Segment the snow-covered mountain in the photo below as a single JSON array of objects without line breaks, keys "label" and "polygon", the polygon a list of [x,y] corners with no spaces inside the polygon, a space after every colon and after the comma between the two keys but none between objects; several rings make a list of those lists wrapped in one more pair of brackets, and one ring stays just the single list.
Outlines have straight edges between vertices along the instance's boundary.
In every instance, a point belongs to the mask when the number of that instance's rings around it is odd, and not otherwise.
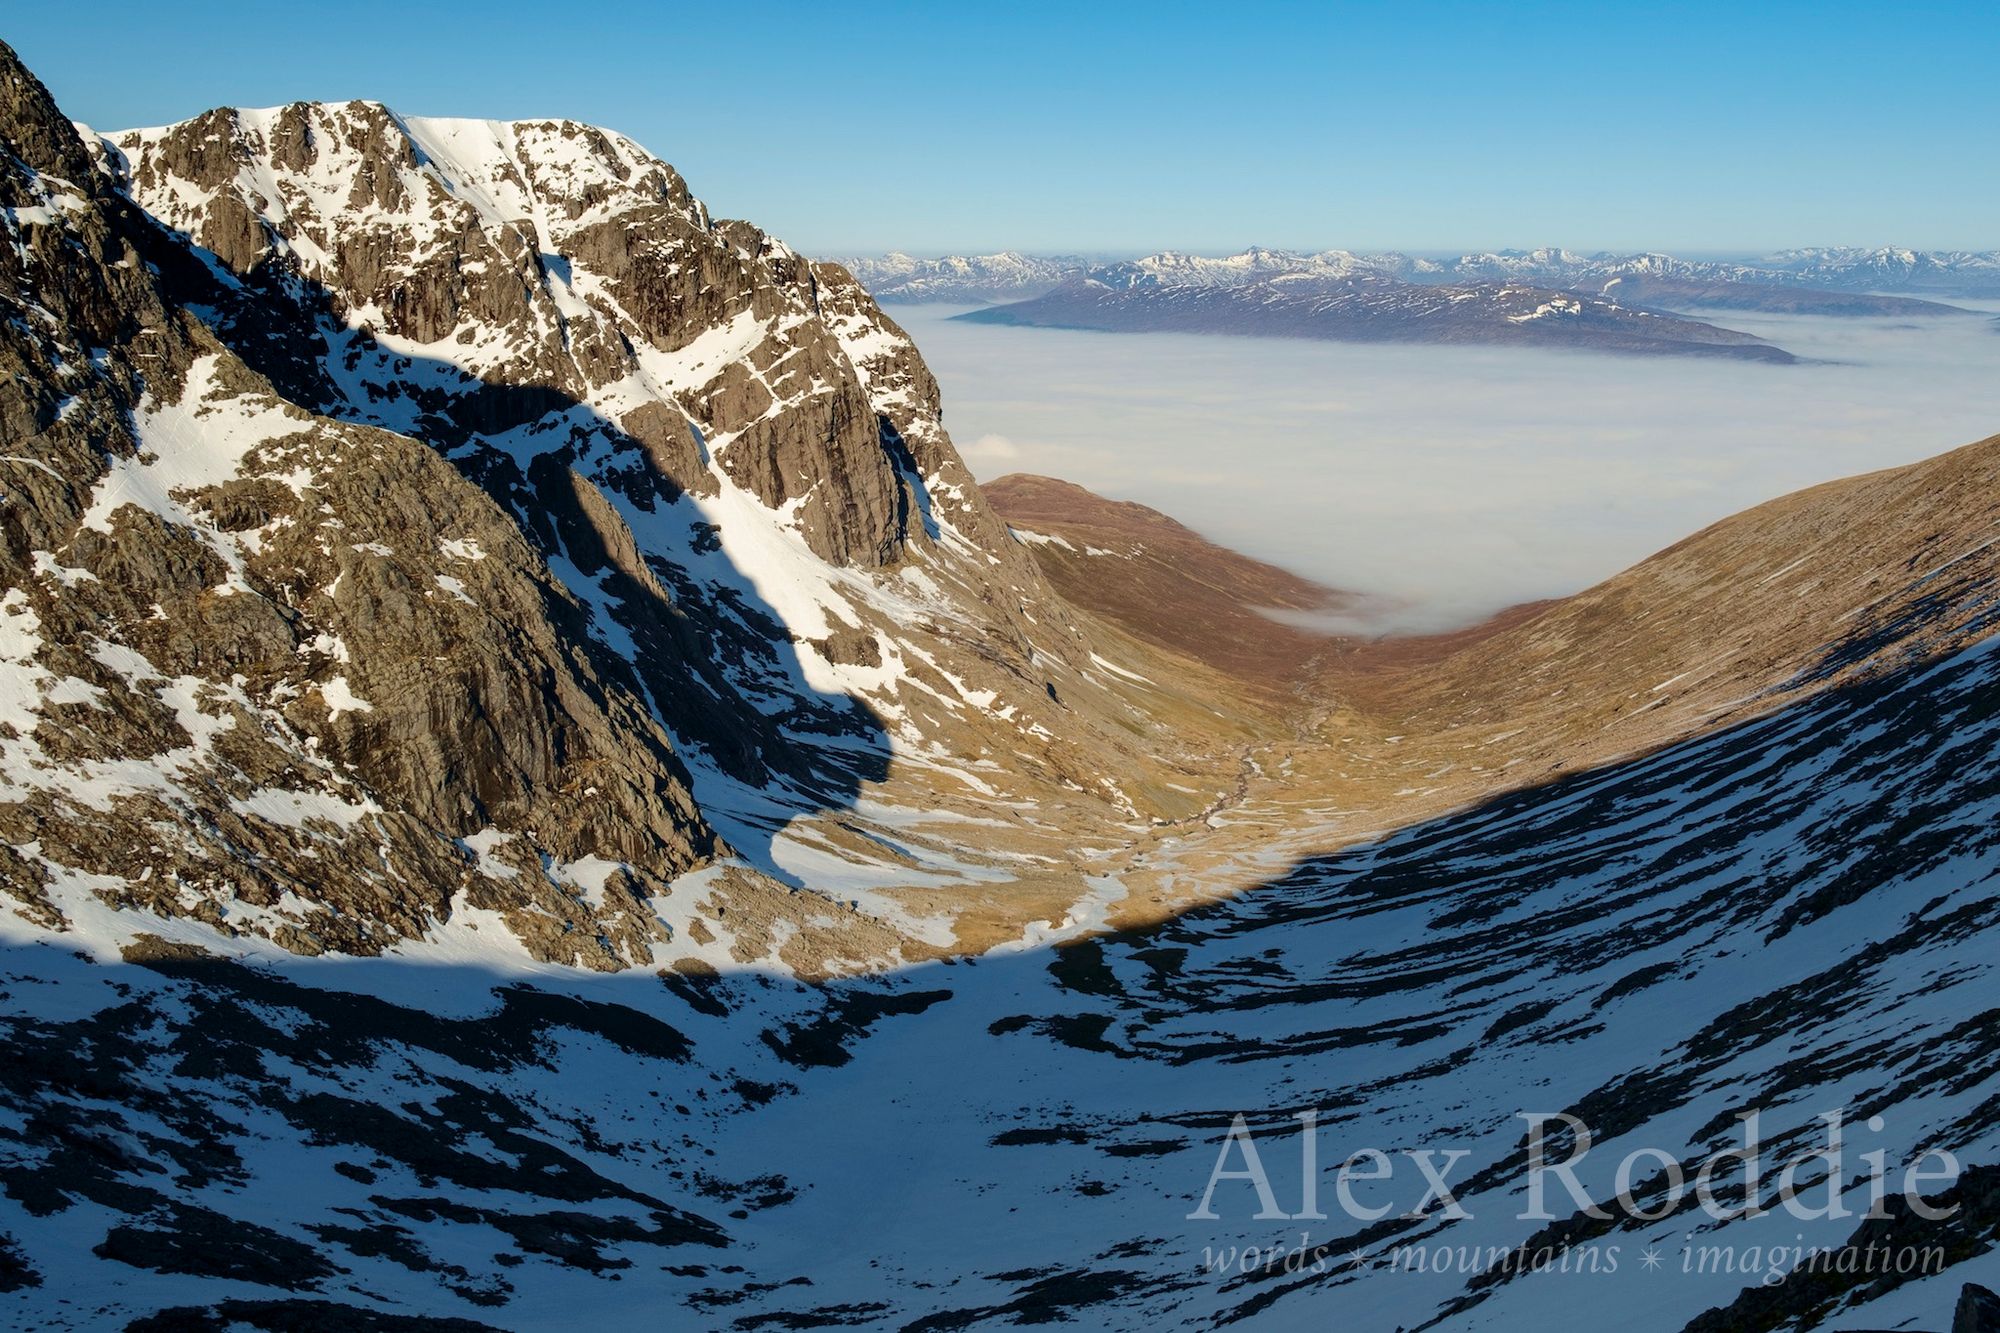
[{"label": "snow-covered mountain", "polygon": [[[921,356],[847,272],[709,213],[668,165],[619,135],[577,123],[408,119],[374,103],[300,104],[102,136],[78,130],[4,46],[0,51],[0,1314],[8,1327],[93,1329],[968,1328],[1040,1323],[1148,1329],[1946,1328],[1967,1282],[2000,1282],[2000,893],[2000,436],[1916,466],[1817,487],[1718,524],[1582,595],[1437,640],[1246,647],[1241,593],[1297,610],[1330,593],[1211,547],[1159,513],[1017,482],[1004,520],[958,462]],[[1956,1153],[1963,1168],[1872,1218],[1712,1217],[1671,1203],[1667,1171],[1731,1146],[1740,1111],[1757,1110],[1770,1154],[1742,1166],[1748,1194],[1777,1203],[1789,1159],[1848,1109],[1851,1156],[1807,1186],[1867,1210],[1874,1176]],[[1634,1150],[1644,1217],[1526,1209],[1522,1112],[1573,1113],[1596,1135],[1578,1185],[1603,1201]],[[1454,288],[1279,272],[1245,284],[1137,283],[1119,297],[1203,301],[1266,289],[1454,300]],[[1938,1254],[1921,1272],[1836,1267],[1779,1281],[1806,1244]],[[1601,302],[1495,283],[1496,318],[1551,322]],[[1333,1174],[1371,1149],[1401,1165],[1341,1207]],[[1257,1139],[1274,1196],[1215,1166]],[[1319,1202],[1309,1204],[1299,1114],[1316,1114]],[[1511,1260],[1555,1251],[1597,1254],[1587,1275]],[[1464,1208],[1426,1207],[1422,1152]]]},{"label": "snow-covered mountain", "polygon": [[1059,284],[1084,261],[1060,257],[1030,257],[1011,251],[992,255],[919,259],[896,251],[880,257],[846,259],[845,263],[856,278],[879,301],[909,303],[979,303],[1030,298]]},{"label": "snow-covered mountain", "polygon": [[[86,139],[25,93],[4,130],[18,152],[8,265],[15,398],[9,567],[8,877],[45,925],[77,924],[107,901],[312,951],[367,953],[453,938],[480,919],[493,945],[597,968],[661,965],[715,947],[846,967],[956,940],[951,902],[912,907],[904,891],[985,882],[1046,836],[1027,827],[993,858],[928,857],[903,814],[1016,797],[1122,826],[1200,803],[1163,785],[1157,722],[1137,714],[1100,651],[987,506],[942,431],[935,384],[910,344],[842,269],[808,262],[746,224],[713,221],[671,169],[623,138],[582,125],[405,119],[371,102],[214,112],[181,125]],[[867,785],[882,820],[851,809]],[[809,868],[818,895],[791,900]]]},{"label": "snow-covered mountain", "polygon": [[[1599,290],[1619,279],[1643,279],[1702,285],[1736,284],[1749,289],[1826,290],[1859,295],[1984,299],[2000,294],[2000,252],[1981,253],[1835,249],[1799,250],[1753,260],[1686,260],[1659,253],[1628,255],[1602,253],[1586,256],[1556,247],[1527,251],[1469,254],[1438,264],[1412,280],[1454,281],[1472,278],[1522,281],[1569,288]],[[1928,309],[1907,300],[1826,308],[1825,313],[1890,314],[1950,313],[1949,309]]]},{"label": "snow-covered mountain", "polygon": [[[1112,265],[1057,258],[1037,259],[1011,254],[980,259],[913,260],[903,255],[852,262],[856,275],[880,300],[948,300],[984,303],[1030,299],[1082,275],[1114,288],[1187,285],[1222,287],[1293,275],[1335,279],[1371,276],[1421,284],[1457,285],[1502,283],[1603,293],[1613,281],[1647,279],[1659,309],[1726,308],[1869,315],[1934,315],[1954,313],[1944,301],[2000,297],[2000,253],[1827,249],[1789,251],[1757,260],[1687,260],[1659,253],[1580,253],[1558,247],[1469,253],[1449,258],[1415,257],[1393,252],[1359,254],[1341,249],[1309,253],[1254,247],[1234,255],[1213,257],[1170,251]],[[1813,303],[1798,292],[1845,292],[1846,301]],[[1705,291],[1709,305],[1690,303]],[[1717,296],[1728,296],[1731,305],[1714,305]]]},{"label": "snow-covered mountain", "polygon": [[1835,247],[1783,251],[1755,262],[1752,268],[1784,274],[1798,283],[1848,289],[1984,299],[2000,299],[2000,251],[1921,251],[1892,247],[1870,249]]},{"label": "snow-covered mountain", "polygon": [[1244,285],[1281,276],[1300,276],[1338,280],[1358,276],[1375,276],[1380,272],[1377,262],[1343,251],[1329,251],[1311,255],[1254,247],[1235,255],[1213,258],[1169,250],[1126,263],[1092,266],[1084,275],[1098,283],[1117,290],[1176,287],[1218,288]]}]

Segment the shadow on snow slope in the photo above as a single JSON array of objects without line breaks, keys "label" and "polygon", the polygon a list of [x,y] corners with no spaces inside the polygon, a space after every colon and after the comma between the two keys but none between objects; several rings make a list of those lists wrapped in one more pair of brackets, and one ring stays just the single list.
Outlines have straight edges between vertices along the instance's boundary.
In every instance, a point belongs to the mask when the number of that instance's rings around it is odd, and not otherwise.
[{"label": "shadow on snow slope", "polygon": [[[1267,886],[1147,930],[814,986],[774,976],[586,976],[551,968],[508,976],[401,960],[225,961],[162,945],[107,965],[48,938],[0,953],[0,1289],[15,1321],[90,1328],[175,1309],[169,1327],[293,1327],[393,1316],[507,1326],[956,1328],[1072,1318],[1098,1328],[1494,1328],[1771,1329],[1785,1324],[1944,1329],[1962,1279],[1994,1280],[2000,1216],[2000,995],[1993,946],[2000,912],[2000,642],[1992,641],[1710,736],[1307,861]],[[1761,1111],[1760,1197],[1772,1197],[1783,1161],[1824,1141],[1819,1115],[1844,1108],[1852,1120],[1843,1187],[1866,1198],[1859,1154],[1880,1148],[1894,1167],[1941,1146],[1965,1161],[1954,1221],[1765,1218],[1718,1224],[1686,1206],[1654,1222],[1596,1223],[1551,1189],[1557,1222],[1523,1221],[1523,1112],[1573,1112],[1597,1137],[1578,1173],[1594,1198],[1610,1196],[1617,1160],[1641,1146],[1687,1162],[1740,1142],[1737,1113]],[[1319,1219],[1267,1218],[1245,1181],[1219,1184],[1211,1219],[1190,1219],[1236,1114],[1257,1134],[1281,1213],[1303,1212],[1297,1113],[1316,1110],[1322,1176],[1363,1149],[1464,1151],[1449,1173],[1468,1218],[1405,1217],[1426,1191],[1413,1167],[1357,1191],[1380,1220],[1350,1220],[1322,1180]],[[1945,1277],[1804,1277],[1767,1287],[1765,1271],[1682,1272],[1698,1246],[1843,1246],[1853,1237],[1938,1248]],[[1615,1272],[1536,1274],[1408,1257],[1443,1246],[1489,1255],[1560,1243],[1621,1253]],[[1641,1159],[1638,1202],[1664,1204],[1658,1159]]]},{"label": "shadow on snow slope", "polygon": [[[631,437],[589,405],[555,389],[479,380],[453,364],[393,350],[338,318],[335,294],[286,265],[238,277],[188,235],[139,213],[154,234],[146,251],[171,296],[198,314],[232,350],[290,400],[320,415],[392,430],[429,444],[508,513],[586,613],[551,605],[549,616],[646,702],[675,740],[703,812],[736,850],[764,873],[797,886],[772,853],[772,838],[796,816],[851,806],[864,784],[887,777],[891,747],[883,721],[862,698],[817,690],[808,680],[783,619],[729,556],[725,537]],[[887,418],[877,420],[885,458],[906,489],[904,522],[927,515],[929,500]],[[579,497],[579,487],[593,487],[629,534],[648,579],[608,544],[606,534]],[[707,461],[706,444],[690,422],[694,445]]]}]

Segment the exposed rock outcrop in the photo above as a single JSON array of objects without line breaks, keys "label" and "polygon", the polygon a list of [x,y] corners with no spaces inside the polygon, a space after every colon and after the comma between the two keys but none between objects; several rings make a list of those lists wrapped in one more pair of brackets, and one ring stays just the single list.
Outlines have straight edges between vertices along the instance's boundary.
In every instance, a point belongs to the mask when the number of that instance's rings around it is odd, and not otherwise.
[{"label": "exposed rock outcrop", "polygon": [[[926,807],[1005,784],[1113,824],[1140,815],[1169,725],[1137,707],[1095,663],[1091,639],[985,504],[942,429],[937,386],[908,340],[840,267],[809,262],[747,223],[714,221],[673,169],[616,134],[573,123],[408,120],[373,102],[214,111],[174,127],[96,138],[73,127],[10,53],[4,53],[7,247],[0,248],[1,365],[21,388],[0,409],[8,487],[0,521],[6,624],[5,883],[19,910],[50,926],[109,908],[266,938],[291,951],[374,952],[420,936],[455,937],[565,963],[621,968],[708,950],[677,929],[801,884],[844,896],[940,879],[916,871],[907,840],[849,827],[847,808],[904,762]],[[854,958],[879,958],[913,930],[853,918]],[[775,953],[826,937],[810,911],[763,941]],[[786,869],[837,846],[838,888]],[[742,858],[732,877],[676,882],[719,858]],[[844,955],[831,943],[787,964],[810,970]],[[827,813],[824,831],[786,830]]]},{"label": "exposed rock outcrop", "polygon": [[[7,890],[49,918],[113,904],[260,932],[292,950],[371,952],[451,915],[453,898],[501,912],[555,959],[604,966],[647,956],[642,941],[661,932],[628,900],[587,904],[559,867],[593,856],[629,862],[642,882],[661,883],[712,855],[717,842],[694,804],[687,772],[623,666],[589,640],[584,613],[496,503],[424,444],[377,428],[321,416],[283,397],[176,299],[196,265],[95,171],[81,140],[19,65],[7,70],[10,246],[0,253],[0,293],[15,313],[0,340],[32,416],[7,421],[7,665],[32,691],[9,700],[4,838],[35,855],[13,861]],[[483,872],[475,848],[495,828],[520,831],[520,843]]]}]

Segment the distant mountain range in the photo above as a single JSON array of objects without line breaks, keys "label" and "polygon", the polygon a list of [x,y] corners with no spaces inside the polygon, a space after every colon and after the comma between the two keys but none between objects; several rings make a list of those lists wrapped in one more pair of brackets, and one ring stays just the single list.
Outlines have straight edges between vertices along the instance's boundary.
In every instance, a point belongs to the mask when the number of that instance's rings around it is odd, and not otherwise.
[{"label": "distant mountain range", "polygon": [[1961,317],[1974,313],[1927,297],[2000,298],[2000,253],[1828,249],[1798,250],[1747,261],[1685,260],[1658,253],[1585,255],[1558,248],[1469,254],[1442,260],[1395,253],[1299,252],[1256,247],[1217,258],[1170,250],[1119,263],[1005,253],[919,260],[903,254],[847,261],[852,272],[881,302],[978,304],[989,307],[959,317],[976,322],[1128,332],[1222,333],[1369,342],[1470,343],[1578,348],[1625,353],[1716,356],[1786,364],[1798,358],[1759,338],[1704,321],[1723,312],[1897,318]]},{"label": "distant mountain range", "polygon": [[[1708,284],[1722,282],[1791,288],[1814,288],[1848,292],[1965,299],[2000,299],[2000,252],[1920,251],[1897,248],[1818,248],[1791,250],[1760,258],[1739,260],[1687,260],[1659,253],[1582,255],[1561,248],[1465,255],[1446,262],[1410,260],[1408,269],[1392,274],[1413,281],[1462,281],[1475,278],[1526,281],[1566,287],[1600,285],[1622,278],[1638,277]],[[1402,256],[1379,256],[1378,261],[1391,266]]]},{"label": "distant mountain range", "polygon": [[880,257],[844,261],[859,281],[881,299],[906,303],[982,303],[1024,299],[1042,294],[1091,266],[1089,261],[1075,257],[1033,257],[1011,252],[983,256],[919,259],[896,251]]},{"label": "distant mountain range", "polygon": [[[1133,261],[1095,263],[1079,257],[1037,257],[1011,252],[985,256],[918,259],[900,253],[846,261],[853,274],[880,300],[891,302],[991,302],[1029,299],[1083,276],[1116,288],[1147,286],[1234,286],[1289,274],[1329,278],[1376,277],[1423,285],[1506,282],[1607,295],[1610,284],[1644,279],[1653,302],[1675,309],[1711,308],[1892,316],[1950,313],[1932,303],[1911,304],[1911,298],[2000,299],[2000,252],[1833,248],[1797,249],[1751,260],[1688,260],[1657,253],[1587,255],[1559,248],[1478,253],[1443,259],[1338,250],[1306,253],[1255,247],[1234,255],[1213,258],[1168,250]],[[1800,291],[1842,292],[1860,298],[1837,304],[1797,297]]]}]

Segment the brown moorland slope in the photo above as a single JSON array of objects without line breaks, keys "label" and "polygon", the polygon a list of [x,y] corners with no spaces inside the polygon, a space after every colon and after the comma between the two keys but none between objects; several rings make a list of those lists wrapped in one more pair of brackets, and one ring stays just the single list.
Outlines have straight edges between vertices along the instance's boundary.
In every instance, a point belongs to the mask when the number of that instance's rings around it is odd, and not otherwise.
[{"label": "brown moorland slope", "polygon": [[[1706,528],[1594,587],[1557,602],[1522,607],[1453,635],[1286,643],[1299,633],[1257,617],[1255,629],[1285,646],[1263,650],[1294,668],[1285,727],[1246,752],[1240,786],[1194,823],[1178,823],[1133,856],[1135,890],[1120,919],[1134,923],[1254,882],[1254,871],[1735,724],[1832,687],[1850,684],[1952,651],[1989,634],[2000,620],[2000,436],[1913,465],[1839,480],[1773,500]],[[1224,617],[1232,587],[1263,588],[1286,576],[1240,556],[1198,552],[1186,528],[1180,545],[1136,551],[1124,525],[1091,526],[1094,516],[1124,517],[1123,507],[1037,486],[1064,499],[1065,525],[1020,503],[1024,479],[1007,479],[995,505],[1016,527],[1064,536],[1073,551],[1036,544],[1036,556],[1060,591],[1130,632],[1231,673],[1260,651],[1241,642],[1255,611]],[[1201,605],[1201,622],[1229,627],[1205,636],[1171,629],[1180,603]]]},{"label": "brown moorland slope", "polygon": [[1381,717],[1413,737],[1531,720],[1568,744],[1604,732],[1625,753],[1766,710],[1777,702],[1954,649],[1988,632],[2000,603],[2000,435],[1915,464],[1837,480],[1774,499],[1712,525],[1572,597],[1514,607],[1483,623],[1445,634],[1362,639],[1319,636],[1266,618],[1256,608],[1335,609],[1359,600],[1215,545],[1144,505],[1105,500],[1069,483],[1016,474],[985,487],[997,511],[1033,544],[1037,558],[1064,595],[1136,636],[1225,670],[1274,663],[1308,674],[1317,693]]},{"label": "brown moorland slope", "polygon": [[1499,723],[1542,727],[1551,750],[1629,752],[1762,712],[1807,693],[1951,651],[1990,632],[2000,605],[2000,435],[1916,464],[1838,480],[1775,499],[1714,524],[1582,593],[1411,676],[1400,696],[1408,725],[1426,731]]},{"label": "brown moorland slope", "polygon": [[986,497],[1067,600],[1109,620],[1141,640],[1195,658],[1259,691],[1284,690],[1308,680],[1335,640],[1272,619],[1263,611],[1336,612],[1359,599],[1210,542],[1164,513],[1137,503],[1108,499],[1072,483],[1036,475],[1012,474],[981,485]]}]

